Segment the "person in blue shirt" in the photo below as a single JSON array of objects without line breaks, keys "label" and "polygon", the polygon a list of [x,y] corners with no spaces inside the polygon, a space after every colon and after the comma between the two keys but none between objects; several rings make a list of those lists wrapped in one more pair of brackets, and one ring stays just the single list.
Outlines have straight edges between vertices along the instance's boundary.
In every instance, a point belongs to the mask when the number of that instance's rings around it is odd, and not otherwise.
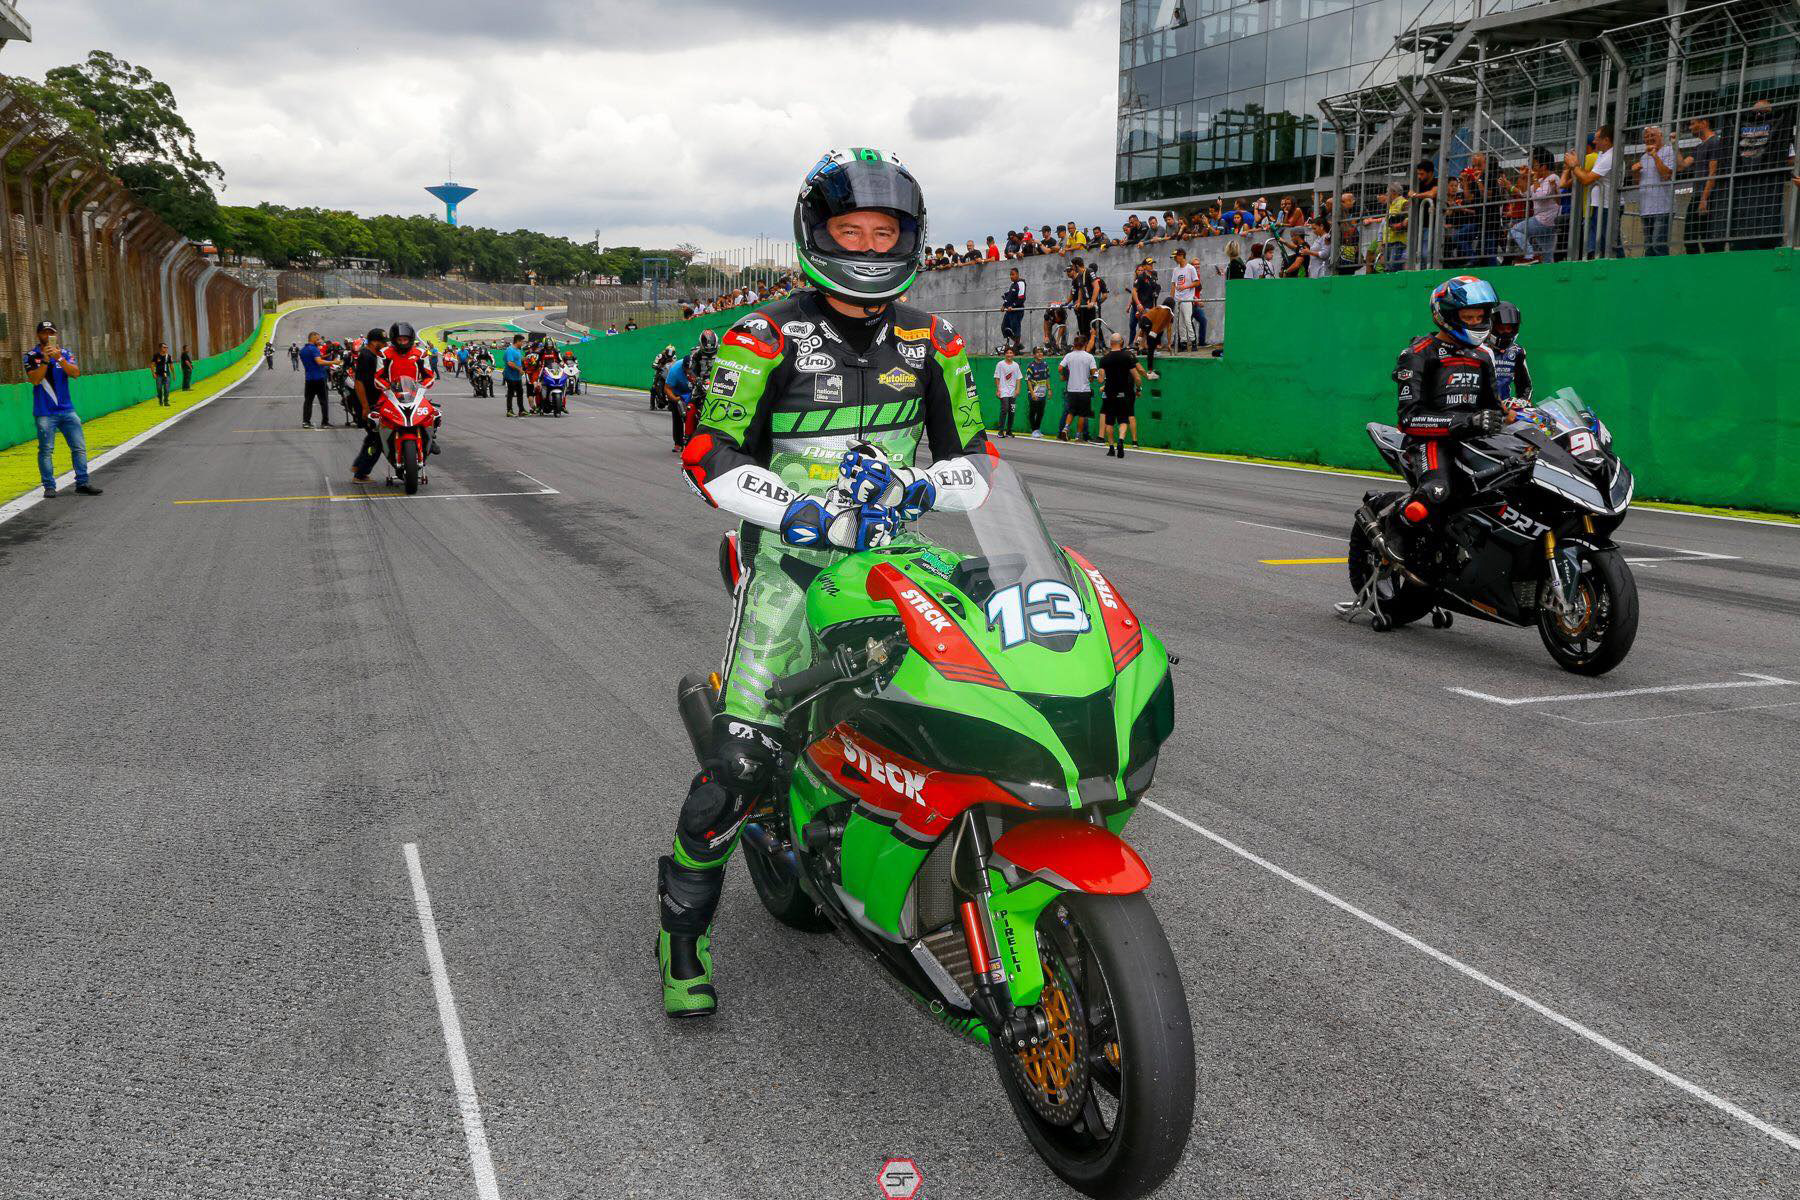
[{"label": "person in blue shirt", "polygon": [[46,319],[37,326],[37,345],[23,354],[26,379],[33,389],[33,403],[39,443],[38,461],[44,496],[49,499],[57,495],[53,456],[56,433],[60,431],[70,451],[75,475],[75,492],[86,495],[100,495],[102,490],[90,484],[83,426],[71,399],[70,380],[81,376],[81,370],[71,351],[61,347],[57,328]]},{"label": "person in blue shirt", "polygon": [[686,370],[686,359],[673,361],[667,369],[664,379],[665,393],[669,400],[669,408],[672,418],[674,452],[680,452],[686,444],[686,411],[692,400],[693,389]]},{"label": "person in blue shirt", "polygon": [[319,406],[321,427],[330,428],[328,384],[330,369],[336,362],[324,345],[318,331],[308,334],[307,344],[300,351],[300,361],[304,373],[303,428],[313,429],[311,417],[313,403],[316,397]]},{"label": "person in blue shirt", "polygon": [[514,417],[513,403],[516,397],[518,404],[518,416],[526,416],[526,405],[524,387],[524,334],[515,334],[511,345],[504,351],[502,376],[506,392],[506,416]]}]

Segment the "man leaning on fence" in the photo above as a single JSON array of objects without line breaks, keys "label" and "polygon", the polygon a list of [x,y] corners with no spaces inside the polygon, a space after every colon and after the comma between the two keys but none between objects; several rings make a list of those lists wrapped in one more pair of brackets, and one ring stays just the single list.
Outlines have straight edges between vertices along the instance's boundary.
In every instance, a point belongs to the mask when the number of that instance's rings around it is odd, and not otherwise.
[{"label": "man leaning on fence", "polygon": [[24,353],[26,380],[32,385],[34,412],[38,434],[40,476],[46,498],[56,497],[57,492],[53,455],[56,434],[60,431],[69,448],[75,474],[75,492],[86,495],[100,495],[102,490],[90,485],[84,431],[71,399],[70,380],[80,377],[81,371],[71,352],[61,347],[57,328],[46,319],[37,326],[38,344]]}]

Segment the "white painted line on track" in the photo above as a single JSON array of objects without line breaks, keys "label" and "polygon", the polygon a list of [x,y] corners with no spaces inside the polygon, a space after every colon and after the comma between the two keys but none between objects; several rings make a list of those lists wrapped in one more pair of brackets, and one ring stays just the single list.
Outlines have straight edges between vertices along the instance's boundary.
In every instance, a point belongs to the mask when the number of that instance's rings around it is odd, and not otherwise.
[{"label": "white painted line on track", "polygon": [[1656,557],[1636,558],[1627,559],[1632,562],[1697,560],[1740,560],[1741,556],[1714,553],[1657,544],[1615,539],[1620,545],[1662,550],[1673,552],[1669,558]]},{"label": "white painted line on track", "polygon": [[1270,525],[1241,520],[1236,520],[1237,524],[1268,530],[1290,533],[1342,543],[1346,543],[1348,539],[1335,535],[1329,535],[1287,527]]},{"label": "white painted line on track", "polygon": [[1747,672],[1739,672],[1740,679],[1720,682],[1665,685],[1601,692],[1556,695],[1520,698],[1504,698],[1461,687],[1448,687],[1450,692],[1487,702],[1508,707],[1521,705],[1607,699],[1644,695],[1694,691],[1783,686],[1800,686],[1800,681]]},{"label": "white painted line on track", "polygon": [[1545,716],[1575,724],[1589,726],[1622,724],[1669,720],[1687,720],[1694,721],[1749,711],[1757,711],[1800,706],[1800,700],[1760,705],[1743,705],[1640,717],[1585,720],[1559,713],[1540,710],[1530,710]]},{"label": "white painted line on track", "polygon": [[[367,494],[332,495],[326,498],[334,503],[362,502],[389,499],[419,500],[518,497],[560,494],[551,489],[536,491],[518,491],[479,493],[418,493],[408,496],[399,492],[382,492]],[[307,497],[283,498],[278,499],[306,499]]]},{"label": "white painted line on track", "polygon": [[542,494],[560,494],[557,490],[553,488],[525,472],[521,470],[515,472],[535,484],[542,490]]},{"label": "white painted line on track", "polygon": [[472,1173],[480,1200],[498,1200],[499,1192],[476,1090],[416,843],[405,843],[403,851],[410,877],[465,1136]]},{"label": "white painted line on track", "polygon": [[1674,1073],[1592,1029],[1526,995],[1316,885],[1154,801],[1144,799],[1141,803],[1236,855],[1347,914],[1396,939],[1470,979],[1519,1004],[1636,1067],[1677,1088],[1696,1099],[1778,1141],[1793,1150],[1800,1151],[1800,1138],[1767,1122],[1739,1106]]}]

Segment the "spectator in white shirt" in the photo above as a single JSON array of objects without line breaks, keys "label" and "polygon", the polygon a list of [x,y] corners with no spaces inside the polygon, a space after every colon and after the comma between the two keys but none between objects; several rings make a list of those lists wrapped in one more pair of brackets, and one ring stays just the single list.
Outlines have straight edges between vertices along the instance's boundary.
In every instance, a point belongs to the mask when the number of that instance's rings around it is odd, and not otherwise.
[{"label": "spectator in white shirt", "polygon": [[1586,209],[1587,249],[1589,256],[1594,256],[1602,246],[1609,242],[1607,225],[1611,214],[1611,179],[1614,161],[1613,127],[1604,124],[1596,131],[1593,144],[1596,154],[1594,166],[1590,169],[1583,165],[1582,156],[1572,149],[1563,156],[1565,169],[1561,182],[1563,187],[1570,187],[1575,179],[1588,188]]},{"label": "spectator in white shirt", "polygon": [[1014,436],[1013,428],[1016,406],[1023,371],[1015,360],[1013,349],[1010,345],[1005,348],[1003,357],[996,365],[994,374],[995,388],[1000,405],[1000,437],[1010,438]]},{"label": "spectator in white shirt", "polygon": [[1203,313],[1199,314],[1199,339],[1196,343],[1195,320],[1199,287],[1199,271],[1188,260],[1186,250],[1177,248],[1172,255],[1175,265],[1171,273],[1169,292],[1174,321],[1175,349],[1193,349],[1205,342],[1205,318]]},{"label": "spectator in white shirt", "polygon": [[1331,250],[1329,232],[1329,222],[1323,218],[1312,220],[1304,252],[1307,263],[1306,272],[1309,278],[1321,278],[1331,275]]},{"label": "spectator in white shirt", "polygon": [[1060,359],[1059,371],[1065,381],[1065,410],[1058,433],[1059,440],[1068,441],[1071,421],[1076,424],[1078,440],[1088,441],[1088,422],[1094,416],[1092,402],[1093,378],[1097,370],[1097,362],[1084,343]]},{"label": "spectator in white shirt", "polygon": [[1244,278],[1248,280],[1271,278],[1270,266],[1265,256],[1265,247],[1261,241],[1253,241],[1249,249],[1249,257],[1246,265]]},{"label": "spectator in white shirt", "polygon": [[1673,200],[1675,165],[1674,152],[1666,142],[1661,126],[1649,125],[1644,128],[1645,151],[1638,161],[1632,164],[1632,171],[1639,184],[1639,212],[1643,222],[1645,256],[1666,256]]}]

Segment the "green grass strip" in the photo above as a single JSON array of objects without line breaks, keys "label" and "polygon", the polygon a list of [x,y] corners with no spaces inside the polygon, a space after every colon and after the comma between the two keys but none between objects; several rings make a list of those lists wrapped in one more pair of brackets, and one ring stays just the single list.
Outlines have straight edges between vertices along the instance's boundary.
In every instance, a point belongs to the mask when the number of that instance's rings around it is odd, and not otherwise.
[{"label": "green grass strip", "polygon": [[[278,314],[268,314],[241,359],[185,391],[172,389],[168,408],[158,404],[153,393],[148,400],[83,423],[89,461],[226,389],[262,366],[261,347],[273,337]],[[34,440],[0,451],[0,504],[42,487],[37,462],[38,443]],[[55,440],[54,473],[59,476],[73,468],[65,441],[59,434]],[[72,389],[78,397],[81,380],[72,381]]]}]

